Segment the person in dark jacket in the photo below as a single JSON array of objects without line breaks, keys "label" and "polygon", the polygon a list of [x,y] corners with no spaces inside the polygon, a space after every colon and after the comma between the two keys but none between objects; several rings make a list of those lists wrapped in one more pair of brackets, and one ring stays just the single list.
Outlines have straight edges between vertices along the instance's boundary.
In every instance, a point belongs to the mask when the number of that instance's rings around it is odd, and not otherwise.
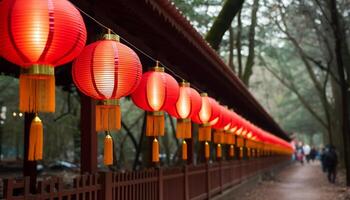
[{"label": "person in dark jacket", "polygon": [[327,171],[325,162],[326,148],[322,148],[320,156],[320,159],[322,170],[325,174]]},{"label": "person in dark jacket", "polygon": [[336,177],[336,170],[338,162],[338,159],[337,154],[333,145],[330,145],[326,152],[324,156],[324,163],[327,170],[327,174],[329,182],[331,183],[335,183]]}]

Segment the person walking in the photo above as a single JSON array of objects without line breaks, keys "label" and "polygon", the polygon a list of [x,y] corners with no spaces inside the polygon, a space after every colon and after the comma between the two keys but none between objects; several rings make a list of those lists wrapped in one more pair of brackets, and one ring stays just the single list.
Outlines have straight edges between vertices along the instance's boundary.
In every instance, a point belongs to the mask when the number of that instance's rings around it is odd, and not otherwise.
[{"label": "person walking", "polygon": [[338,163],[338,159],[337,154],[333,145],[329,145],[329,146],[326,151],[324,158],[325,166],[327,170],[327,174],[328,180],[330,183],[335,183],[336,179],[336,170]]},{"label": "person walking", "polygon": [[303,147],[303,151],[307,162],[308,164],[310,160],[310,155],[311,149],[309,145],[307,144],[306,143]]}]

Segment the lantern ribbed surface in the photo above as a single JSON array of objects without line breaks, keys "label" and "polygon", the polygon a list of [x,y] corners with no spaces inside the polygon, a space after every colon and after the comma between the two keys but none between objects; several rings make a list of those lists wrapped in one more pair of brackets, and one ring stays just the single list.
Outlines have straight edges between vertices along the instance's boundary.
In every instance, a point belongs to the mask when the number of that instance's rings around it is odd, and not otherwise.
[{"label": "lantern ribbed surface", "polygon": [[179,97],[175,105],[167,108],[166,107],[166,111],[172,116],[177,118],[182,119],[190,118],[195,115],[200,111],[201,105],[201,97],[198,92],[194,89],[188,86],[180,86],[179,89]]},{"label": "lantern ribbed surface", "polygon": [[136,53],[128,47],[114,40],[102,40],[93,43],[85,47],[81,54],[78,57],[73,64],[72,72],[74,81],[79,90],[88,96],[98,100],[115,99],[130,95],[137,87],[141,80],[142,68],[140,61]]},{"label": "lantern ribbed surface", "polygon": [[155,70],[148,71],[142,75],[141,81],[139,85],[135,91],[131,95],[132,99],[136,106],[144,110],[153,112],[156,111],[161,111],[168,107],[175,105],[177,101],[179,94],[179,87],[177,81],[170,75],[161,70],[159,71],[156,67]]},{"label": "lantern ribbed surface", "polygon": [[202,104],[199,113],[192,117],[192,120],[197,123],[201,124],[210,123],[208,122],[217,123],[214,121],[217,121],[219,117],[220,113],[220,105],[212,98],[205,95],[203,95],[201,96],[202,100]]},{"label": "lantern ribbed surface", "polygon": [[63,0],[3,0],[0,5],[0,44],[2,52],[1,55],[6,59],[22,67],[29,67],[35,64],[57,66],[67,63],[74,59],[81,51],[85,45],[87,35],[84,22],[79,12],[69,1]]},{"label": "lantern ribbed surface", "polygon": [[230,128],[231,122],[231,114],[229,110],[225,107],[224,106],[220,106],[220,116],[216,124],[212,125],[212,128],[217,129],[223,129],[228,130]]}]

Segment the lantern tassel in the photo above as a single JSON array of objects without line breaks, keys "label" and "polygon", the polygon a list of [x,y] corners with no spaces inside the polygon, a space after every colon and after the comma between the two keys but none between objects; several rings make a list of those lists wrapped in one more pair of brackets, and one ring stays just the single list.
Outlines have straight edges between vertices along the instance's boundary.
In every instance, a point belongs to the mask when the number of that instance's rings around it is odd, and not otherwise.
[{"label": "lantern tassel", "polygon": [[217,158],[221,158],[222,156],[222,151],[221,144],[217,144],[216,153]]},{"label": "lantern tassel", "polygon": [[28,156],[28,160],[31,161],[42,160],[43,150],[43,125],[39,117],[38,116],[34,116],[36,117],[32,120],[30,128]]},{"label": "lantern tassel", "polygon": [[121,112],[119,102],[118,104],[110,105],[106,104],[102,105],[96,105],[96,130],[97,132],[104,131],[116,131],[120,130],[121,126]]},{"label": "lantern tassel", "polygon": [[107,134],[104,140],[104,164],[107,165],[112,165],[113,163],[113,141],[112,137],[108,134]]},{"label": "lantern tassel", "polygon": [[164,116],[163,112],[149,112],[148,114],[147,112],[146,129],[146,136],[163,136],[165,127],[164,126]]},{"label": "lantern tassel", "polygon": [[209,160],[210,154],[210,149],[209,144],[206,140],[205,145],[205,156],[206,160]]},{"label": "lantern tassel", "polygon": [[240,147],[240,159],[244,158],[243,157],[243,147]]},{"label": "lantern tassel", "polygon": [[232,145],[230,145],[229,151],[229,155],[231,158],[234,157],[234,146]]},{"label": "lantern tassel", "polygon": [[211,141],[211,126],[204,125],[200,125],[202,126],[199,126],[198,132],[199,138],[198,137],[199,141]]},{"label": "lantern tassel", "polygon": [[19,80],[19,108],[21,112],[55,112],[55,75],[27,74],[21,74]]},{"label": "lantern tassel", "polygon": [[190,138],[192,137],[191,128],[192,128],[191,125],[191,120],[187,119],[178,119],[177,122],[176,133],[176,137],[180,139],[183,138]]},{"label": "lantern tassel", "polygon": [[185,140],[183,140],[182,145],[182,158],[183,160],[187,160],[188,156],[187,158],[187,144]]},{"label": "lantern tassel", "polygon": [[155,137],[152,144],[152,162],[159,162],[159,144],[157,139]]}]

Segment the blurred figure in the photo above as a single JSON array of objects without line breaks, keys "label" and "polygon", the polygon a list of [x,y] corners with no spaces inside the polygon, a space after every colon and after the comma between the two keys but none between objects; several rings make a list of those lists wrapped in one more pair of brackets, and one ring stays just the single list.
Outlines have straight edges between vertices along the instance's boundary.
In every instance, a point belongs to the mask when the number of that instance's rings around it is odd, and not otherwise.
[{"label": "blurred figure", "polygon": [[326,148],[323,147],[321,151],[320,158],[320,159],[322,170],[325,174],[327,172],[326,163],[325,165],[325,160]]},{"label": "blurred figure", "polygon": [[298,161],[302,164],[304,163],[304,155],[303,146],[300,144],[299,144],[296,149],[296,156]]},{"label": "blurred figure", "polygon": [[311,161],[314,162],[318,153],[315,147],[312,147],[310,153],[310,155],[309,156]]},{"label": "blurred figure", "polygon": [[338,162],[337,154],[333,145],[329,145],[329,146],[326,150],[324,159],[326,170],[327,168],[327,176],[330,183],[335,183],[336,177],[336,170]]},{"label": "blurred figure", "polygon": [[311,148],[310,147],[308,144],[305,144],[303,147],[303,151],[306,158],[307,163],[309,163],[310,157]]}]

